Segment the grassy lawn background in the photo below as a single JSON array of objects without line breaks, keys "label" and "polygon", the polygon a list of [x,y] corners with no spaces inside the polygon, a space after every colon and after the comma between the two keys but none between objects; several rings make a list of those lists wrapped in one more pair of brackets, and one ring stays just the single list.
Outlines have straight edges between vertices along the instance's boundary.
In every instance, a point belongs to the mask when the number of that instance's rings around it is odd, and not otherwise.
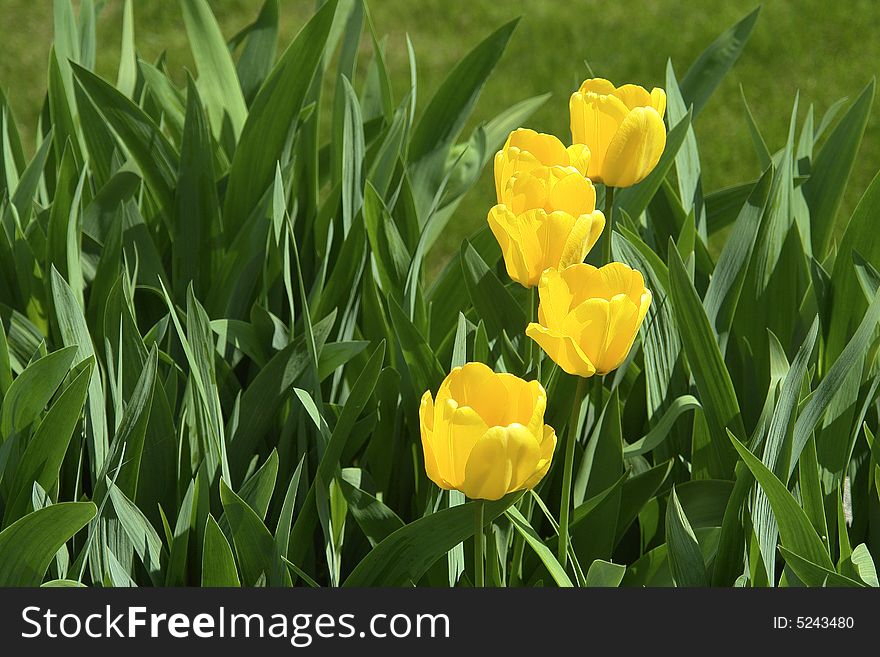
[{"label": "grassy lawn background", "polygon": [[[523,18],[506,53],[478,104],[475,121],[485,120],[522,98],[550,91],[554,95],[533,118],[529,126],[568,139],[567,97],[586,74],[583,61],[588,59],[595,73],[617,83],[634,82],[649,86],[663,84],[667,57],[672,59],[680,78],[698,53],[721,31],[754,8],[754,0],[717,0],[688,3],[672,0],[601,2],[590,0],[505,0],[374,0],[370,6],[378,32],[388,35],[387,57],[400,99],[409,81],[405,35],[410,34],[418,60],[419,103],[422,107],[456,61],[493,29],[518,15]],[[704,190],[708,191],[754,177],[759,172],[745,122],[738,86],[742,84],[755,117],[772,150],[782,145],[795,92],[801,91],[800,117],[813,102],[818,118],[838,97],[854,98],[880,67],[880,46],[873,29],[880,21],[880,3],[867,0],[831,4],[824,0],[766,1],[753,36],[735,70],[728,76],[696,123],[702,158]],[[32,146],[37,115],[45,92],[46,68],[52,33],[52,3],[48,0],[1,0],[0,25],[5,26],[0,65],[0,84],[9,96],[25,140]],[[152,61],[165,49],[172,72],[193,68],[178,4],[170,0],[137,0],[134,4],[136,41],[140,57]],[[489,172],[466,200],[440,242],[433,261],[436,266],[457,249],[461,239],[479,227],[494,199]],[[880,113],[873,112],[842,211],[849,214],[880,164]],[[115,81],[122,8],[122,0],[108,0],[99,18],[98,72]],[[219,0],[211,3],[226,36],[231,36],[258,14],[261,0]],[[281,46],[285,45],[312,11],[312,0],[282,0]]]}]

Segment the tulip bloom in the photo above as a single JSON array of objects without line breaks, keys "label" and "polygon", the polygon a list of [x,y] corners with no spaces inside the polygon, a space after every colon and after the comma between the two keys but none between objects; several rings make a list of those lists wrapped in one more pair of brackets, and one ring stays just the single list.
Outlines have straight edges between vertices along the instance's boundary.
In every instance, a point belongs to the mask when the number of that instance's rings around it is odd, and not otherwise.
[{"label": "tulip bloom", "polygon": [[601,234],[605,224],[605,218],[602,212],[595,209],[596,195],[592,182],[572,167],[550,166],[539,166],[530,170],[518,172],[510,177],[499,198],[499,204],[493,207],[488,214],[488,223],[501,248],[508,275],[525,287],[536,287],[545,268],[562,268],[582,262]]},{"label": "tulip bloom", "polygon": [[585,145],[579,144],[566,148],[558,138],[553,135],[537,132],[533,130],[520,128],[511,132],[503,148],[495,154],[494,171],[496,194],[499,203],[509,180],[515,173],[528,171],[541,166],[549,167],[553,166],[572,167],[585,176],[590,158],[590,151]]},{"label": "tulip bloom", "polygon": [[439,388],[435,402],[428,390],[422,397],[419,412],[422,443],[427,476],[442,489],[458,489],[471,499],[497,500],[510,492],[533,488],[548,471],[556,442],[554,429],[544,424],[546,392],[538,381],[526,381],[507,373],[496,373],[482,363],[469,363],[451,371]]},{"label": "tulip bloom", "polygon": [[551,270],[545,272],[538,287],[540,299],[537,323],[530,323],[525,332],[567,373],[583,377],[606,374],[619,366],[627,356],[652,301],[652,293],[645,288],[642,274],[621,263],[614,262],[597,269],[589,264],[578,264],[561,271]]},{"label": "tulip bloom", "polygon": [[592,180],[614,187],[628,187],[640,182],[654,169],[665,147],[666,129],[663,121],[666,105],[666,94],[661,88],[655,88],[650,92],[640,86],[629,84],[616,88],[607,79],[587,79],[570,98],[570,124],[573,142],[587,145],[591,153],[587,174]]}]

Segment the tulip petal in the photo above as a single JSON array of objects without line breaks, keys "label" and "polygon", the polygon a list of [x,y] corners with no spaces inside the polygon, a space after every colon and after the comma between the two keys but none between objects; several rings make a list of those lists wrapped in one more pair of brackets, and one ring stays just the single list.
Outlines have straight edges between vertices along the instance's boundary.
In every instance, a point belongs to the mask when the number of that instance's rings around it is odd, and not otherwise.
[{"label": "tulip petal", "polygon": [[529,490],[535,487],[547,473],[552,462],[552,456],[557,443],[557,438],[554,429],[548,425],[544,425],[542,430],[541,455],[533,475],[523,484],[523,489]]},{"label": "tulip petal", "polygon": [[505,147],[513,147],[530,153],[546,166],[559,165],[564,165],[568,164],[566,149],[560,140],[554,135],[535,131],[530,129],[520,128],[510,133]]},{"label": "tulip petal", "polygon": [[532,434],[537,436],[542,425],[546,408],[546,392],[537,380],[527,382],[511,374],[503,373],[498,375],[499,379],[503,382],[507,390],[507,413],[502,426],[513,424],[521,424],[527,427]]},{"label": "tulip petal", "polygon": [[587,93],[606,94],[612,94],[615,90],[614,84],[608,80],[603,78],[592,78],[584,81],[579,88],[578,92],[583,94]]},{"label": "tulip petal", "polygon": [[526,238],[523,234],[521,225],[516,216],[504,205],[495,205],[488,214],[488,223],[493,234],[501,249],[508,275],[512,279],[525,286],[529,286],[531,278],[528,265],[524,257],[522,244]]},{"label": "tulip petal", "polygon": [[512,175],[500,198],[500,203],[508,207],[515,216],[531,209],[543,208],[547,206],[554,177],[551,168],[539,166],[529,171],[518,171]]},{"label": "tulip petal", "polygon": [[596,205],[596,192],[590,180],[579,173],[570,173],[557,180],[550,190],[548,200],[550,206],[546,208],[549,212],[558,211],[565,212],[575,217],[593,212]]},{"label": "tulip petal", "polygon": [[421,436],[426,472],[429,478],[441,488],[450,489],[450,485],[442,476],[435,453],[433,445],[434,405],[430,391],[426,391],[422,397],[419,409]]},{"label": "tulip petal", "polygon": [[570,100],[570,125],[573,142],[585,144],[590,148],[591,154],[587,175],[594,181],[604,181],[604,163],[609,146],[629,111],[625,104],[614,95],[601,95],[590,92],[573,94]]},{"label": "tulip petal", "polygon": [[564,284],[571,292],[570,308],[573,308],[589,298],[596,297],[605,297],[606,288],[598,272],[598,268],[585,263],[571,266],[560,272],[560,277]]},{"label": "tulip petal", "polygon": [[463,366],[458,377],[451,384],[450,388],[453,397],[461,407],[467,406],[477,413],[487,427],[506,424],[505,417],[508,401],[505,387],[499,379],[500,375],[484,364],[477,362],[471,362]]},{"label": "tulip petal", "polygon": [[626,84],[614,90],[613,94],[617,97],[630,109],[634,109],[638,107],[652,107],[652,95],[644,88],[638,85],[630,84]]},{"label": "tulip petal", "polygon": [[569,165],[578,170],[582,175],[586,176],[588,169],[591,156],[591,152],[586,144],[573,144],[567,148],[569,159]]},{"label": "tulip petal", "polygon": [[551,329],[560,326],[572,307],[573,297],[566,278],[568,272],[580,266],[569,267],[561,272],[556,269],[547,270],[542,274],[538,288],[540,301],[538,311],[539,323]]},{"label": "tulip petal", "polygon": [[632,110],[625,117],[616,133],[610,141],[606,149],[602,171],[603,181],[610,186],[621,187],[629,187],[643,180],[656,165],[665,147],[666,139],[665,124],[657,111],[652,107],[640,107]]},{"label": "tulip petal", "polygon": [[[617,351],[621,352],[618,363],[609,369],[614,369],[619,366],[627,356],[630,351],[648,310],[652,300],[652,295],[650,291],[645,289],[633,318],[632,326],[627,333],[625,328],[621,328],[620,343],[616,337],[612,344],[608,347],[607,352],[612,352]],[[631,304],[631,301],[627,300],[627,304]]]},{"label": "tulip petal", "polygon": [[496,198],[500,201],[511,177],[516,173],[529,171],[543,165],[532,153],[515,148],[510,148],[498,152],[495,157],[494,164],[494,171],[496,191]]},{"label": "tulip petal", "polygon": [[667,97],[665,91],[661,88],[654,87],[651,92],[651,106],[657,111],[661,118],[664,118],[667,101]]},{"label": "tulip petal", "polygon": [[523,486],[534,473],[541,456],[539,445],[536,439],[525,426],[517,424],[504,427],[492,427],[475,444],[466,465],[465,476],[460,489],[471,499],[498,500],[506,494]]},{"label": "tulip petal", "polygon": [[602,296],[608,300],[618,294],[625,294],[636,305],[640,304],[642,295],[645,290],[644,278],[640,272],[622,263],[612,262],[598,269],[598,275],[604,287]]},{"label": "tulip petal", "polygon": [[563,370],[572,375],[589,377],[596,373],[596,368],[572,337],[550,329],[535,323],[530,323],[526,329],[526,335],[537,343]]},{"label": "tulip petal", "polygon": [[628,354],[638,330],[638,324],[637,320],[639,309],[629,298],[621,294],[616,296],[607,303],[609,310],[609,320],[601,357],[596,364],[597,371],[601,373],[607,373],[619,367]]},{"label": "tulip petal", "polygon": [[565,244],[575,224],[575,218],[564,212],[554,212],[549,215],[542,210],[535,210],[526,213],[519,218],[524,224],[523,233],[527,232],[534,235],[534,240],[524,243],[524,257],[529,264],[530,286],[538,285],[543,272],[549,268],[558,268]]},{"label": "tulip petal", "polygon": [[604,353],[610,329],[611,319],[609,301],[603,298],[596,297],[588,299],[574,307],[571,312],[565,319],[560,329],[561,333],[572,336],[575,342],[599,373],[605,373],[601,366],[604,361]]},{"label": "tulip petal", "polygon": [[[434,436],[435,453],[442,477],[454,487],[458,488],[464,477],[464,468],[474,445],[488,428],[478,413],[470,406],[458,405],[454,399],[448,399],[442,410],[442,421],[437,426]],[[442,469],[444,446],[447,456],[446,469]]]},{"label": "tulip petal", "polygon": [[597,210],[589,214],[584,214],[577,218],[566,240],[559,262],[558,269],[564,269],[572,265],[581,263],[595,244],[600,236],[605,225],[605,217],[601,211]]}]

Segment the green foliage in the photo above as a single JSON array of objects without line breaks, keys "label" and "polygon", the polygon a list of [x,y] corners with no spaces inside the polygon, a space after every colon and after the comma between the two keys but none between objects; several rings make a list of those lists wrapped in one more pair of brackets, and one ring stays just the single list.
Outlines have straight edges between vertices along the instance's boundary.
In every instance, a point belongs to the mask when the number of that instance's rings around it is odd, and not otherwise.
[{"label": "green foliage", "polygon": [[[527,98],[466,134],[487,79],[516,35],[514,22],[499,27],[452,68],[438,90],[418,89],[414,67],[408,88],[393,90],[379,38],[365,3],[327,1],[278,57],[279,2],[268,0],[253,22],[227,43],[206,1],[180,3],[197,75],[179,86],[159,62],[137,59],[135,2],[123,5],[123,42],[115,83],[95,73],[94,4],[82,2],[79,21],[63,1],[58,7],[41,132],[33,158],[26,162],[13,118],[0,98],[0,585],[402,586],[470,584],[474,532],[485,533],[491,585],[876,586],[878,495],[880,248],[876,232],[879,182],[875,179],[851,218],[838,217],[871,107],[873,82],[835,122],[833,109],[815,127],[812,106],[800,122],[796,103],[784,144],[768,143],[747,107],[741,129],[754,141],[764,173],[707,191],[693,121],[747,45],[757,10],[725,32],[677,79],[671,62],[667,68],[669,139],[658,167],[642,183],[617,194],[613,254],[643,272],[655,300],[627,362],[591,388],[576,449],[568,563],[557,561],[561,454],[535,491],[483,504],[437,488],[424,473],[418,410],[422,394],[437,387],[450,366],[478,359],[498,370],[541,380],[548,394],[547,421],[563,436],[577,384],[522,335],[535,309],[527,292],[508,279],[496,244],[485,227],[460,244],[459,255],[435,276],[425,263],[508,131],[527,123],[548,97]],[[418,114],[416,96],[429,100]]]}]

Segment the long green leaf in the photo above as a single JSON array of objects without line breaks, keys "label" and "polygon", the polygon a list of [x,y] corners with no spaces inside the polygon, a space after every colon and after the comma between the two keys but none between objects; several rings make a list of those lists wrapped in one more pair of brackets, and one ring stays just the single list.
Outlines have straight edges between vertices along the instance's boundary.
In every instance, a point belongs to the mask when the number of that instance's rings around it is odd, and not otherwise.
[{"label": "long green leaf", "polygon": [[52,505],[30,513],[0,532],[0,586],[39,586],[52,560],[61,547],[96,515],[97,509],[92,502],[65,502]]}]

